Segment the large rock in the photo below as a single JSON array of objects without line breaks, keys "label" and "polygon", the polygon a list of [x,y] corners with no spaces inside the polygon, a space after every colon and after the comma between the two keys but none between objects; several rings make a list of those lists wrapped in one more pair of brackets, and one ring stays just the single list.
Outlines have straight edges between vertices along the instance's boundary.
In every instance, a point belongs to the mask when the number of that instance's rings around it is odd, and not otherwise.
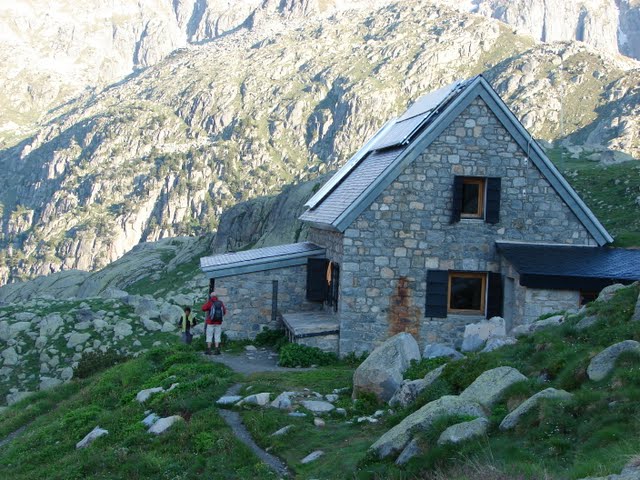
[{"label": "large rock", "polygon": [[564,315],[555,315],[545,319],[534,322],[530,325],[529,331],[534,332],[546,328],[550,326],[556,326],[560,324],[564,321]]},{"label": "large rock", "polygon": [[603,379],[614,369],[617,358],[624,352],[635,352],[640,354],[640,343],[632,340],[627,340],[613,345],[607,348],[595,356],[591,361],[587,369],[587,374],[590,379],[595,381],[599,381]]},{"label": "large rock", "polygon": [[158,331],[162,329],[162,325],[148,318],[142,318],[142,322],[146,330],[151,331],[151,332]]},{"label": "large rock", "polygon": [[51,389],[63,383],[63,381],[57,378],[42,376],[40,379],[39,390],[42,391]]},{"label": "large rock", "polygon": [[414,402],[418,396],[427,386],[427,385],[424,379],[419,379],[415,380],[404,380],[399,388],[388,402],[390,406],[397,406],[406,407]]},{"label": "large rock", "polygon": [[461,350],[464,352],[475,351],[480,350],[488,339],[493,336],[506,336],[506,330],[504,318],[498,317],[492,317],[491,319],[473,324],[469,324],[465,328]]},{"label": "large rock", "polygon": [[431,359],[435,358],[446,357],[455,360],[465,358],[465,356],[450,346],[442,344],[426,344],[423,353],[423,359]]},{"label": "large rock", "polygon": [[156,421],[148,430],[148,433],[152,433],[158,435],[162,434],[177,422],[183,421],[182,417],[178,415],[173,415],[173,416],[161,418]]},{"label": "large rock", "polygon": [[606,287],[601,291],[595,301],[598,302],[606,302],[612,299],[616,292],[621,289],[627,287],[622,284],[614,284]]},{"label": "large rock", "polygon": [[414,402],[418,396],[440,376],[446,365],[443,365],[427,373],[423,379],[411,380],[404,380],[400,387],[389,401],[389,406],[399,406],[406,407]]},{"label": "large rock", "polygon": [[506,346],[513,345],[517,343],[517,338],[510,336],[499,336],[495,337],[490,337],[487,341],[484,347],[481,351],[483,353],[487,353]]},{"label": "large rock", "polygon": [[[142,317],[151,318],[151,319],[160,317],[160,313],[158,305],[155,300],[148,298],[141,297],[136,300],[134,307],[134,311],[138,316]],[[132,296],[126,298],[128,299],[132,299]]]},{"label": "large rock", "polygon": [[19,356],[17,352],[14,347],[9,347],[4,350],[0,354],[4,361],[3,366],[13,366],[19,364]]},{"label": "large rock", "polygon": [[375,349],[357,369],[353,378],[353,397],[356,398],[360,392],[372,392],[379,400],[387,402],[403,382],[403,374],[410,365],[412,359],[417,361],[421,359],[419,347],[413,336],[408,333],[401,333],[392,337]]},{"label": "large rock", "polygon": [[165,303],[161,305],[160,314],[160,318],[163,322],[167,322],[172,324],[172,325],[177,323],[183,313],[183,309],[176,305],[173,305],[169,303]]},{"label": "large rock", "polygon": [[295,392],[283,392],[275,398],[273,402],[271,402],[271,407],[277,408],[279,409],[288,410],[292,408],[292,403],[291,396],[295,394]]},{"label": "large rock", "polygon": [[32,325],[31,322],[25,321],[21,321],[23,322],[17,322],[10,325],[10,333],[9,331],[10,338],[15,338],[19,333],[28,331],[30,330]]},{"label": "large rock", "polygon": [[585,330],[586,329],[592,326],[597,323],[598,319],[598,315],[588,315],[583,318],[575,325],[575,329],[579,331]]},{"label": "large rock", "polygon": [[528,379],[516,369],[508,366],[502,366],[486,371],[476,378],[477,379],[460,394],[460,398],[464,400],[476,402],[490,409],[500,398],[506,389],[515,383]]},{"label": "large rock", "polygon": [[521,404],[505,417],[500,424],[499,428],[502,430],[508,430],[514,428],[519,422],[522,416],[534,408],[537,407],[541,400],[546,399],[570,400],[572,396],[571,394],[563,390],[558,390],[554,388],[548,388],[535,394]]},{"label": "large rock", "polygon": [[107,430],[103,429],[98,426],[96,426],[92,431],[88,433],[85,437],[76,444],[76,449],[86,448],[88,446],[99,437],[106,435],[109,433]]},{"label": "large rock", "polygon": [[270,399],[270,393],[266,392],[250,395],[246,397],[239,401],[237,405],[249,404],[250,405],[264,406],[268,404]]},{"label": "large rock", "polygon": [[456,424],[449,427],[442,433],[437,442],[439,446],[448,443],[457,444],[471,439],[477,437],[485,435],[489,426],[489,421],[485,418],[481,417],[470,421]]},{"label": "large rock", "polygon": [[485,417],[484,409],[476,402],[465,399],[458,396],[444,396],[436,400],[425,405],[415,412],[404,419],[398,424],[381,436],[369,449],[377,454],[380,458],[384,458],[392,454],[402,451],[410,440],[416,430],[424,430],[429,428],[438,419],[446,416],[457,415],[466,415],[476,417]]},{"label": "large rock", "polygon": [[165,391],[163,387],[154,387],[152,388],[144,389],[137,393],[136,398],[137,402],[143,403],[154,394],[156,393],[160,393]]},{"label": "large rock", "polygon": [[21,322],[31,322],[37,316],[35,313],[29,312],[18,312],[13,315],[13,316],[16,321]]},{"label": "large rock", "polygon": [[70,336],[67,342],[67,348],[72,349],[78,345],[82,345],[92,336],[88,333],[73,332]]},{"label": "large rock", "polygon": [[319,414],[323,413],[327,413],[335,409],[335,406],[329,402],[317,400],[306,400],[301,402],[300,402],[302,406],[313,413]]},{"label": "large rock", "polygon": [[636,302],[634,313],[632,314],[631,321],[640,321],[640,294]]},{"label": "large rock", "polygon": [[7,395],[6,398],[7,405],[12,405],[19,402],[33,394],[35,392],[23,391],[22,392],[18,391],[20,392],[15,392]]},{"label": "large rock", "polygon": [[132,334],[133,332],[132,326],[126,321],[122,320],[118,322],[117,322],[115,326],[114,327],[114,335],[118,337],[126,337]]},{"label": "large rock", "polygon": [[422,453],[418,440],[415,438],[407,444],[398,457],[395,462],[396,465],[403,465],[413,458]]}]

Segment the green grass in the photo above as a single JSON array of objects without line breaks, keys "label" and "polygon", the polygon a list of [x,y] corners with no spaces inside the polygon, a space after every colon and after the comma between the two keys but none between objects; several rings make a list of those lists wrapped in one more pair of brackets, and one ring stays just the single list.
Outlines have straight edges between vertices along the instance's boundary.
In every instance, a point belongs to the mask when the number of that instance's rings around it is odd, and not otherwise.
[{"label": "green grass", "polygon": [[[240,407],[241,418],[258,444],[286,461],[296,478],[321,478],[469,480],[576,479],[617,473],[640,448],[640,355],[621,355],[612,374],[598,383],[588,379],[585,371],[592,357],[615,342],[632,339],[640,342],[640,323],[630,321],[640,289],[638,284],[619,290],[610,302],[592,302],[585,312],[493,352],[468,355],[465,359],[448,362],[440,378],[421,394],[413,406],[383,415],[378,423],[356,422],[359,415],[369,415],[382,406],[367,398],[351,400],[352,379],[357,361],[300,371],[258,373],[242,379],[223,366],[205,361],[196,352],[198,346],[177,346],[153,350],[127,362],[47,392],[41,392],[8,409],[0,419],[0,438],[26,425],[25,432],[0,450],[0,478],[195,478],[272,478],[273,474],[236,440],[220,417],[214,402],[234,382],[243,380],[242,394],[269,392],[274,396],[282,392],[308,390],[325,394],[344,388],[335,404],[347,411],[346,417],[334,412],[323,417],[327,425],[316,427],[310,414],[302,418],[289,417],[286,412],[268,408]],[[490,429],[487,437],[454,446],[436,446],[436,440],[445,427],[468,418],[442,418],[429,429],[415,434],[424,452],[402,467],[394,465],[393,459],[379,460],[367,453],[370,446],[386,431],[425,404],[445,394],[459,394],[482,372],[505,364],[519,369],[529,380],[511,386],[488,414]],[[523,418],[515,429],[504,433],[497,428],[504,416],[529,396],[547,387],[562,388],[574,394],[570,401],[545,401]],[[151,437],[139,423],[148,408],[162,416],[178,414],[187,420],[161,437]],[[98,424],[110,432],[85,451],[75,451],[74,444]],[[143,406],[133,399],[140,389],[156,386],[167,387],[176,382],[181,384],[172,392],[154,396]],[[440,362],[430,361],[413,364],[409,375],[418,378]],[[574,328],[583,315],[597,315],[601,321],[581,332]],[[325,454],[314,462],[303,466],[299,460],[316,449]],[[294,427],[282,437],[271,437],[272,433],[288,424]],[[265,340],[278,341],[277,334],[269,334]]]},{"label": "green grass", "polygon": [[[402,469],[386,461],[367,460],[361,464],[362,471],[374,476],[384,471],[387,478],[404,478],[424,475],[436,471],[445,471],[443,478],[481,479],[487,476],[454,476],[464,463],[476,462],[480,465],[489,465],[509,475],[520,475],[524,478],[574,479],[618,473],[630,457],[640,452],[640,438],[637,434],[640,428],[640,355],[627,355],[619,357],[616,370],[600,383],[589,380],[585,372],[591,358],[608,346],[623,340],[640,340],[640,324],[630,320],[640,288],[632,286],[618,292],[611,302],[590,304],[587,313],[572,318],[562,325],[545,329],[529,337],[521,338],[517,344],[488,353],[471,354],[465,359],[449,363],[438,381],[418,398],[418,403],[386,420],[390,424],[395,424],[421,406],[443,394],[458,394],[483,371],[507,364],[519,369],[530,380],[513,386],[490,413],[491,429],[487,439],[472,441],[454,448],[428,446],[425,455],[419,456]],[[535,409],[511,432],[501,432],[497,427],[504,416],[532,394],[548,387],[565,389],[575,395],[570,402],[545,401],[539,409]],[[586,330],[578,331],[573,326],[585,315],[595,314],[604,320]]]},{"label": "green grass", "polygon": [[[347,423],[347,418],[335,413],[323,417],[327,426],[320,428],[313,425],[313,414],[303,418],[289,417],[286,412],[273,409],[252,409],[242,412],[243,421],[258,444],[284,459],[298,478],[342,479],[353,475],[357,470],[357,465],[375,438],[384,433],[385,428],[379,424],[359,423]],[[350,397],[354,367],[345,365],[341,365],[298,372],[279,372],[256,374],[248,378],[247,384],[252,387],[250,392],[271,392],[276,395],[284,391],[299,391],[306,388],[322,394],[331,393],[334,389],[347,388],[335,405],[349,408],[353,405]],[[301,465],[300,460],[315,450],[324,450],[324,455],[316,461],[306,465]],[[282,437],[271,437],[272,433],[287,425],[293,425],[293,429]]]},{"label": "green grass", "polygon": [[[177,347],[171,350],[158,349],[87,379],[73,382],[49,392],[40,393],[13,406],[0,417],[0,431],[4,435],[26,425],[25,431],[11,442],[0,449],[0,478],[24,479],[145,478],[273,478],[271,474],[246,447],[238,442],[217,412],[214,402],[237,377],[224,366],[207,362],[187,347]],[[160,437],[148,434],[141,422],[148,408],[162,416],[181,415],[186,421],[173,427]],[[136,393],[144,388],[161,385],[166,387],[175,382],[181,384],[170,393],[154,395],[144,406],[134,400]],[[85,450],[75,450],[75,444],[97,425],[110,432]]]},{"label": "green grass", "polygon": [[630,161],[614,165],[604,166],[599,163],[582,158],[578,159],[571,159],[569,154],[561,149],[552,149],[547,152],[550,158],[562,172],[565,177],[597,217],[615,238],[614,246],[623,247],[640,247],[640,205],[636,204],[636,199],[640,194],[640,162]]}]

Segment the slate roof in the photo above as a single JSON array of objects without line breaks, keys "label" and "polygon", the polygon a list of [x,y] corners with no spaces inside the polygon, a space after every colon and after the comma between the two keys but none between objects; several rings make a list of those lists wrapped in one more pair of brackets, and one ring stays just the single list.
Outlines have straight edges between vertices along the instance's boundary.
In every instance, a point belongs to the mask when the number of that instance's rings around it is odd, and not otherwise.
[{"label": "slate roof", "polygon": [[219,278],[244,273],[248,273],[305,264],[308,257],[325,256],[325,249],[311,242],[296,243],[255,249],[232,253],[228,253],[200,258],[200,268],[208,278]]},{"label": "slate roof", "polygon": [[482,98],[523,150],[527,151],[531,160],[590,233],[599,245],[610,243],[613,239],[548,158],[543,151],[483,77],[480,75],[464,81],[459,81],[420,98],[401,117],[388,121],[305,205],[310,208],[299,217],[316,227],[344,232],[350,225],[405,168],[436,139],[453,120],[478,96]]},{"label": "slate roof", "polygon": [[602,247],[529,244],[522,243],[496,242],[497,249],[515,268],[520,275],[520,284],[528,287],[571,289],[577,288],[597,290],[613,283],[630,283],[640,279],[640,250]]}]

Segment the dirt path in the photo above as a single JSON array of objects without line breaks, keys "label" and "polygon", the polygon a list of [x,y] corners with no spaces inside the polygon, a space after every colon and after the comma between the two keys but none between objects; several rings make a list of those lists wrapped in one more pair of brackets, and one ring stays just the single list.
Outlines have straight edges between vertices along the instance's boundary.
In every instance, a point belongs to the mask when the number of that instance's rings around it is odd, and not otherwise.
[{"label": "dirt path", "polygon": [[0,440],[0,448],[7,444],[17,437],[33,422],[30,422],[25,425],[22,426],[13,432],[9,434],[4,438]]},{"label": "dirt path", "polygon": [[[309,369],[288,368],[278,367],[277,362],[278,358],[276,353],[268,349],[262,348],[253,351],[248,351],[238,354],[223,353],[216,356],[207,356],[212,362],[221,363],[235,371],[246,375],[263,372],[286,371],[301,371]],[[277,457],[270,454],[257,445],[242,422],[239,412],[226,409],[219,409],[219,413],[230,427],[237,438],[251,449],[258,457],[281,477],[287,477],[291,475],[285,463]],[[229,388],[225,395],[236,395],[242,387],[242,383],[236,383]]]},{"label": "dirt path", "polygon": [[224,364],[233,370],[240,373],[248,375],[255,373],[280,371],[285,372],[310,370],[303,368],[288,368],[277,366],[278,357],[277,353],[267,348],[260,348],[254,351],[247,351],[237,354],[222,353],[221,355],[215,355],[207,356],[211,361]]}]

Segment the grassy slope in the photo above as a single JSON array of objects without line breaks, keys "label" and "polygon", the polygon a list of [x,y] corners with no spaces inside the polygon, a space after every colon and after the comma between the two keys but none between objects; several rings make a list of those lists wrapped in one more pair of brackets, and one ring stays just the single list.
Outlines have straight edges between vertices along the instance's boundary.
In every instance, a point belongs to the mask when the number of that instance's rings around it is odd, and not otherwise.
[{"label": "grassy slope", "polygon": [[615,239],[614,245],[618,247],[640,247],[640,206],[636,202],[636,198],[640,196],[640,161],[630,161],[614,165],[604,166],[599,163],[582,158],[576,159],[571,159],[568,153],[559,149],[553,149],[547,152],[551,159],[578,193]]},{"label": "grassy slope", "polygon": [[[585,372],[591,358],[612,343],[628,339],[640,340],[640,323],[629,321],[640,287],[634,286],[621,290],[611,302],[591,304],[586,314],[599,316],[599,323],[580,333],[573,327],[585,313],[570,318],[566,323],[521,339],[518,343],[487,354],[473,354],[446,367],[442,377],[409,408],[385,415],[379,423],[355,422],[359,415],[370,414],[379,407],[370,401],[351,402],[349,390],[341,395],[336,405],[347,409],[347,419],[336,414],[326,417],[326,428],[314,427],[312,417],[294,418],[273,409],[243,409],[243,420],[259,444],[285,459],[298,478],[426,478],[454,480],[541,479],[574,479],[617,472],[640,448],[640,357],[631,355],[621,358],[614,373],[601,382],[590,381]],[[27,430],[10,444],[0,448],[0,478],[190,478],[201,475],[210,478],[271,478],[271,473],[237,442],[218,415],[213,403],[236,378],[226,368],[203,361],[188,347],[155,350],[86,380],[77,380],[49,392],[42,392],[13,407],[0,418],[0,438],[29,423]],[[444,394],[458,394],[482,372],[500,365],[515,366],[531,380],[513,386],[490,413],[491,427],[488,437],[451,448],[434,445],[441,431],[457,419],[444,419],[431,430],[417,434],[425,453],[401,468],[388,461],[379,461],[366,455],[370,445],[384,432],[424,404]],[[336,388],[350,387],[354,366],[340,365],[299,372],[258,374],[248,378],[243,393],[268,391],[275,395],[283,391],[310,389],[326,395]],[[530,395],[547,387],[563,388],[575,396],[568,403],[546,402],[537,410],[531,412],[513,432],[501,433],[497,427],[504,416]],[[189,420],[160,438],[148,436],[140,422],[148,408],[163,416],[179,414]],[[177,382],[182,384],[170,394],[155,396],[143,407],[132,399],[140,389]],[[73,445],[97,424],[111,432],[87,450],[77,452]],[[318,448],[326,454],[312,464],[302,465],[299,460]],[[411,369],[411,376],[419,376],[439,363],[431,361]],[[295,428],[279,439],[269,435],[289,423]]]},{"label": "grassy slope", "polygon": [[[563,325],[545,330],[520,340],[518,344],[485,354],[472,354],[464,360],[450,363],[440,380],[420,396],[415,405],[384,418],[380,424],[346,423],[344,418],[336,415],[326,418],[327,426],[320,429],[314,426],[311,417],[297,419],[275,410],[249,410],[243,413],[244,420],[259,444],[286,459],[299,478],[428,478],[454,480],[525,479],[575,479],[618,472],[631,456],[640,453],[640,357],[628,356],[621,359],[614,374],[600,382],[589,381],[585,373],[591,357],[612,344],[627,339],[640,340],[640,324],[629,321],[640,288],[634,286],[620,292],[611,302],[591,305],[587,314],[596,314],[601,319],[598,324],[579,333],[574,326],[584,314],[572,318]],[[368,447],[384,432],[421,406],[445,394],[458,394],[482,372],[500,365],[515,366],[531,380],[513,387],[491,413],[491,429],[488,437],[452,448],[435,446],[435,441],[446,427],[460,419],[443,419],[432,430],[418,434],[425,453],[401,469],[389,461],[378,461],[367,456]],[[248,379],[253,391],[267,391],[275,393],[307,387],[326,394],[332,389],[350,385],[350,367],[326,368],[315,371],[287,374],[261,374]],[[501,433],[497,427],[504,416],[532,394],[549,387],[564,389],[574,394],[574,400],[563,405],[546,401],[539,410],[531,413],[513,432]],[[347,407],[349,419],[375,410],[375,405],[353,404],[347,395],[338,401],[338,406]],[[326,452],[317,462],[302,466],[298,461],[316,448]],[[438,361],[429,361],[410,370],[416,378],[438,365]],[[295,425],[291,432],[280,438],[269,437],[276,430],[288,424]]]},{"label": "grassy slope", "polygon": [[[186,347],[175,347],[170,350],[155,350],[82,381],[78,380],[49,392],[42,392],[12,407],[0,417],[0,433],[2,437],[24,425],[29,425],[24,433],[0,449],[0,478],[24,479],[147,478],[270,478],[272,474],[263,467],[248,449],[238,442],[217,412],[214,402],[234,380],[232,372],[225,367],[205,361]],[[179,414],[188,420],[172,428],[162,436],[149,435],[141,422],[148,408],[162,416]],[[166,387],[175,382],[181,383],[173,392],[153,396],[144,406],[135,401],[135,394],[142,389],[161,385]],[[111,432],[85,450],[75,451],[75,444],[97,425]]]}]

